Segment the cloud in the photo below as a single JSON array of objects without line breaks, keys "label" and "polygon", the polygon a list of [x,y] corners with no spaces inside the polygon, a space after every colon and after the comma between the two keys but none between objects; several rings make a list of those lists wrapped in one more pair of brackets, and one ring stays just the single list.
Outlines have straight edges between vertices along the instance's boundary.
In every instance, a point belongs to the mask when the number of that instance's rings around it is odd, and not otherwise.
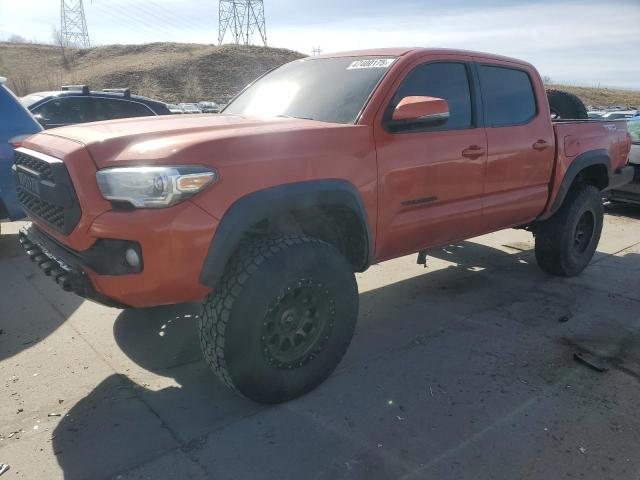
[{"label": "cloud", "polygon": [[[637,0],[610,0],[606,2],[567,0],[522,1],[504,0],[452,0],[445,2],[430,0],[396,0],[392,2],[369,0],[331,0],[303,2],[291,0],[265,0],[269,44],[309,53],[318,45],[325,52],[374,47],[401,46],[448,47],[483,51],[521,58],[535,64],[541,72],[555,80],[583,84],[640,88],[640,66],[637,49],[639,39],[640,5]],[[195,0],[146,0],[142,2],[131,0],[95,0],[84,3],[92,42],[99,44],[167,41],[217,43],[217,1],[200,2]],[[0,0],[0,34],[18,33],[24,37],[50,41],[51,27],[59,23],[59,2],[51,0]]]},{"label": "cloud", "polygon": [[530,4],[487,7],[481,8],[473,6],[449,12],[445,9],[420,14],[344,19],[317,26],[271,28],[270,43],[309,52],[313,46],[320,46],[324,52],[386,46],[403,46],[444,47],[483,51],[517,57],[533,63],[544,74],[558,80],[591,85],[600,84],[615,86],[640,88],[640,64],[637,60],[638,28],[640,21],[640,5],[626,2],[599,4],[590,3],[556,2],[552,4]]}]

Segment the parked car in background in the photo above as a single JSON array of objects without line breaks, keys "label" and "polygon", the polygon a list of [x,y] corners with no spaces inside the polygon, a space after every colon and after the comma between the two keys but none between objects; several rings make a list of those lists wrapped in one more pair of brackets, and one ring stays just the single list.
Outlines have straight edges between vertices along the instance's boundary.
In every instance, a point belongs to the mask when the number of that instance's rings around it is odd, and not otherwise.
[{"label": "parked car in background", "polygon": [[640,111],[636,110],[625,110],[621,111],[614,111],[606,112],[601,118],[608,120],[629,119],[633,118],[640,117]]},{"label": "parked car in background", "polygon": [[14,94],[4,85],[5,79],[0,76],[0,219],[8,218],[14,220],[24,217],[24,212],[18,200],[16,186],[12,172],[14,144],[19,145],[21,140],[34,133],[40,132],[42,128]]},{"label": "parked car in background", "polygon": [[166,106],[171,114],[182,114],[184,113],[183,109],[179,106],[175,104],[166,104]]},{"label": "parked car in background", "polygon": [[206,101],[202,101],[197,104],[199,109],[204,113],[219,113],[221,110],[221,108],[217,103],[213,102]]},{"label": "parked car in background", "polygon": [[620,187],[610,191],[607,197],[612,203],[624,203],[640,205],[640,116],[636,116],[628,121],[628,129],[631,135],[632,143],[631,150],[629,156],[629,163],[634,167],[635,173],[634,177],[631,183]]},{"label": "parked car in background", "polygon": [[181,103],[177,105],[182,109],[184,114],[190,114],[203,113],[201,109],[199,108],[197,104],[191,103]]},{"label": "parked car in background", "polygon": [[588,116],[588,118],[595,119],[601,119],[607,112],[605,111],[593,110],[587,112]]},{"label": "parked car in background", "polygon": [[52,128],[81,123],[122,118],[164,115],[171,114],[165,103],[137,95],[132,95],[130,89],[124,88],[105,89],[101,91],[91,91],[87,85],[62,86],[60,91],[38,92],[22,97],[22,102],[44,128]]}]

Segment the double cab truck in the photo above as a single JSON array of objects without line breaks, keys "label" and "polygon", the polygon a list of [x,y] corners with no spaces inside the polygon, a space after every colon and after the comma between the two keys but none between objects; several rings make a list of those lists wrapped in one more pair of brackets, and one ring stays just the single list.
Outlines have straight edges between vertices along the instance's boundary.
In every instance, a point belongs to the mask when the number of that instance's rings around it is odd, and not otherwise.
[{"label": "double cab truck", "polygon": [[587,267],[599,242],[603,223],[602,192],[630,181],[634,171],[627,165],[630,138],[625,121],[553,120],[544,87],[536,68],[526,62],[489,54],[443,49],[380,49],[300,59],[269,72],[240,93],[219,115],[189,115],[116,120],[54,129],[29,137],[14,155],[20,201],[33,222],[19,234],[27,254],[64,289],[105,304],[127,309],[202,300],[199,331],[203,357],[222,381],[238,393],[261,403],[277,403],[302,395],[319,385],[336,367],[351,341],[358,313],[358,291],[354,272],[363,272],[374,263],[417,252],[422,259],[427,250],[505,228],[525,228],[535,235],[535,255],[541,268],[552,275],[574,276]]}]

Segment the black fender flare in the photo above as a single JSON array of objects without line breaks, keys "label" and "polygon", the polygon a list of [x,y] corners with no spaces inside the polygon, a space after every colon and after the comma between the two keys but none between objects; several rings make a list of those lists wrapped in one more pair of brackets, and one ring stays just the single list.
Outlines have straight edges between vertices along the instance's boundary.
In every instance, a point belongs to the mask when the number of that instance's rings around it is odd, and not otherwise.
[{"label": "black fender flare", "polygon": [[361,241],[365,242],[365,257],[355,267],[356,271],[363,271],[367,269],[373,256],[374,245],[365,207],[359,192],[351,182],[337,179],[325,179],[286,184],[250,193],[236,200],[225,213],[214,235],[200,275],[200,283],[213,288],[219,283],[228,262],[243,236],[248,229],[265,219],[295,210],[302,210],[316,206],[337,207],[346,207],[357,215],[363,235]]},{"label": "black fender flare", "polygon": [[565,198],[578,175],[587,168],[596,165],[603,165],[607,171],[606,186],[601,190],[605,190],[609,184],[612,174],[611,160],[606,149],[598,149],[585,152],[579,155],[572,161],[567,170],[562,181],[556,197],[551,208],[545,217],[549,217],[561,207]]}]

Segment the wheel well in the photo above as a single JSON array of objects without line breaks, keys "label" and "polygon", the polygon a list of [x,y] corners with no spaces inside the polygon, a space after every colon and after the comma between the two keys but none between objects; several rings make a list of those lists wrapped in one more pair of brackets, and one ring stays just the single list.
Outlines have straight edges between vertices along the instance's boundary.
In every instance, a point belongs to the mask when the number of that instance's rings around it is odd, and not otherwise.
[{"label": "wheel well", "polygon": [[236,250],[250,241],[279,233],[296,234],[304,234],[317,238],[333,245],[349,260],[355,271],[364,271],[368,265],[368,248],[367,233],[364,226],[357,213],[347,207],[333,205],[329,206],[320,205],[302,209],[294,209],[265,218],[250,227],[243,233]]},{"label": "wheel well", "polygon": [[609,173],[607,167],[603,164],[595,164],[587,167],[580,171],[573,183],[572,187],[579,183],[593,185],[603,192],[609,185]]}]

